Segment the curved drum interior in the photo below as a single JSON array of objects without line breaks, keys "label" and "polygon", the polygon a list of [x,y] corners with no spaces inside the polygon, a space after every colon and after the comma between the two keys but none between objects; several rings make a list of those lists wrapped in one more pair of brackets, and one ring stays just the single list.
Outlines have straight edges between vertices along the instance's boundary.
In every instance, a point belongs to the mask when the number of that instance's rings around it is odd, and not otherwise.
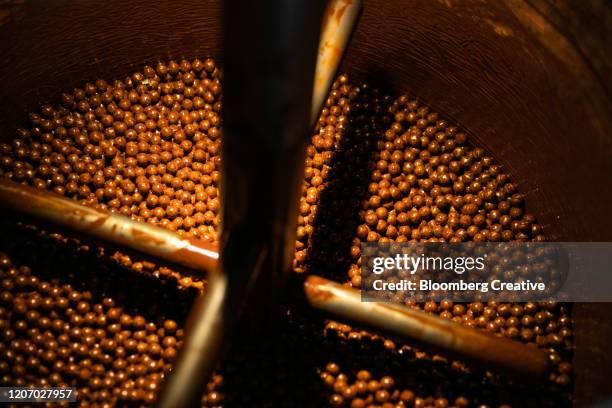
[{"label": "curved drum interior", "polygon": [[[370,78],[377,84],[400,92],[408,91],[467,130],[473,138],[505,166],[526,196],[529,210],[537,215],[548,237],[562,241],[612,241],[612,186],[608,180],[612,172],[612,139],[605,131],[611,129],[610,88],[606,73],[605,36],[598,37],[598,15],[611,12],[593,1],[567,7],[564,0],[553,7],[547,1],[405,0],[366,0],[362,17],[342,69],[356,79]],[[8,140],[40,101],[56,101],[62,91],[99,77],[110,80],[124,76],[144,64],[172,58],[220,55],[220,2],[208,0],[139,0],[125,1],[67,2],[62,0],[26,1],[22,4],[7,5],[0,23],[2,102],[0,106],[1,139]],[[605,371],[612,362],[605,343],[612,335],[611,306],[607,304],[576,305],[576,394],[579,404],[611,394]]]}]

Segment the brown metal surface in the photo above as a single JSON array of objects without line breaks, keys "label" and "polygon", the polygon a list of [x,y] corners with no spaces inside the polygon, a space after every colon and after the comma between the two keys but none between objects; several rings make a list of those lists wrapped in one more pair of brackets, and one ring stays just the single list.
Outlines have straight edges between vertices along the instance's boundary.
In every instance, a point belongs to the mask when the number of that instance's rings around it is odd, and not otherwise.
[{"label": "brown metal surface", "polygon": [[[408,91],[464,127],[472,137],[489,150],[510,171],[520,190],[527,193],[528,209],[538,215],[548,236],[561,241],[612,240],[612,221],[609,210],[612,206],[612,151],[610,103],[610,8],[604,1],[498,0],[366,0],[361,19],[342,69],[356,79],[369,77],[399,92]],[[3,58],[0,62],[0,95],[5,103],[0,104],[0,139],[7,141],[42,101],[57,102],[62,91],[100,77],[110,81],[128,74],[144,65],[171,58],[220,56],[220,2],[216,0],[131,0],[129,6],[122,0],[79,1],[49,0],[24,2],[0,27]],[[608,304],[574,305],[576,324],[576,400],[578,406],[612,392],[612,383],[608,380],[612,357],[605,341],[612,337]]]}]

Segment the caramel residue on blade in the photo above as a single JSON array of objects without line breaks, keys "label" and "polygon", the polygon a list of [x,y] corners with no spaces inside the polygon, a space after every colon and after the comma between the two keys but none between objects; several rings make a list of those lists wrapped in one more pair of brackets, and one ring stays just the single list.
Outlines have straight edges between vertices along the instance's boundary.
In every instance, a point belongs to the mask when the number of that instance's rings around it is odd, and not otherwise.
[{"label": "caramel residue on blade", "polygon": [[[107,220],[108,220],[109,216],[99,216],[93,221],[88,224],[89,229],[95,229],[103,226]],[[86,215],[84,214],[82,215],[81,216],[81,221],[85,222],[84,216]]]},{"label": "caramel residue on blade", "polygon": [[347,0],[343,2],[343,3],[338,9],[335,14],[336,19],[339,23],[347,8],[352,4],[352,0]]},{"label": "caramel residue on blade", "polygon": [[165,244],[165,240],[157,238],[153,235],[146,232],[138,228],[132,227],[130,231],[132,236],[135,240],[138,240],[145,243],[151,243],[157,245],[161,245]]},{"label": "caramel residue on blade", "polygon": [[336,8],[337,3],[332,1],[326,9],[322,22],[322,27],[326,27],[330,18],[335,18],[338,23],[340,22],[343,16],[347,9],[353,2],[353,0],[344,0],[340,6]]},{"label": "caramel residue on blade", "polygon": [[322,286],[328,283],[328,281],[324,279],[317,276],[309,276],[304,283],[304,290],[307,298],[309,302],[316,303],[322,303],[331,299],[334,298],[334,294],[331,292],[322,288]]}]

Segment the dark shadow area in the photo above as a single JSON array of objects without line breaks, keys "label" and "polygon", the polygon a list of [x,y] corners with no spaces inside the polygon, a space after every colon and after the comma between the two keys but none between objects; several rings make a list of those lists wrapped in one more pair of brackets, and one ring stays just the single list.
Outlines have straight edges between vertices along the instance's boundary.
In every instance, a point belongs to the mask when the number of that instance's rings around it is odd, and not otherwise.
[{"label": "dark shadow area", "polygon": [[131,268],[123,265],[111,257],[112,251],[105,251],[100,247],[68,238],[62,238],[30,226],[16,225],[4,221],[1,225],[0,252],[7,253],[16,265],[28,265],[32,275],[42,282],[49,282],[54,286],[62,287],[66,284],[76,291],[91,293],[90,304],[101,303],[103,299],[109,297],[115,300],[116,306],[131,315],[142,315],[147,321],[162,322],[166,319],[172,319],[182,325],[193,300],[197,294],[195,290],[180,289],[174,280],[158,278],[146,272],[138,272]]},{"label": "dark shadow area", "polygon": [[[386,376],[394,377],[396,388],[411,390],[415,395],[424,399],[428,396],[435,398],[446,398],[452,407],[455,399],[462,396],[470,400],[469,406],[486,406],[493,407],[507,405],[514,407],[568,407],[572,406],[568,393],[549,383],[544,378],[541,382],[529,381],[518,382],[476,369],[455,368],[451,361],[432,359],[430,355],[424,357],[415,349],[406,345],[398,346],[396,350],[390,350],[384,346],[384,337],[376,337],[372,339],[365,337],[358,341],[347,340],[328,330],[326,351],[329,352],[330,361],[336,362],[344,373],[349,373],[349,384],[355,383],[357,371],[368,370],[376,380]],[[330,395],[334,391],[328,390]]]},{"label": "dark shadow area", "polygon": [[350,249],[356,228],[361,222],[361,202],[367,198],[370,178],[376,159],[377,143],[383,140],[386,127],[391,123],[392,117],[388,111],[392,98],[378,89],[362,84],[359,93],[351,104],[351,110],[348,116],[348,126],[334,153],[326,185],[320,194],[316,215],[313,224],[313,233],[310,238],[306,270],[340,282],[346,281],[346,273],[351,262]]}]

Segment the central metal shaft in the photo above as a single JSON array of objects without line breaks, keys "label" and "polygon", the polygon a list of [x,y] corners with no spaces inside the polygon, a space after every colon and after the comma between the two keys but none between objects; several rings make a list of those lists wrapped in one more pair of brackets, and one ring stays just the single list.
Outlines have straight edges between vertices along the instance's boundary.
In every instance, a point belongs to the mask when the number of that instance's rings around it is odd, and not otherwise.
[{"label": "central metal shaft", "polygon": [[224,108],[221,197],[222,209],[222,226],[220,264],[223,272],[228,275],[228,289],[231,319],[243,314],[245,305],[258,305],[248,311],[256,314],[258,324],[263,324],[265,319],[274,318],[279,289],[290,267],[294,252],[297,215],[306,148],[309,137],[313,84],[324,1],[303,0],[299,1],[274,0],[261,2],[226,1],[224,13]]}]

